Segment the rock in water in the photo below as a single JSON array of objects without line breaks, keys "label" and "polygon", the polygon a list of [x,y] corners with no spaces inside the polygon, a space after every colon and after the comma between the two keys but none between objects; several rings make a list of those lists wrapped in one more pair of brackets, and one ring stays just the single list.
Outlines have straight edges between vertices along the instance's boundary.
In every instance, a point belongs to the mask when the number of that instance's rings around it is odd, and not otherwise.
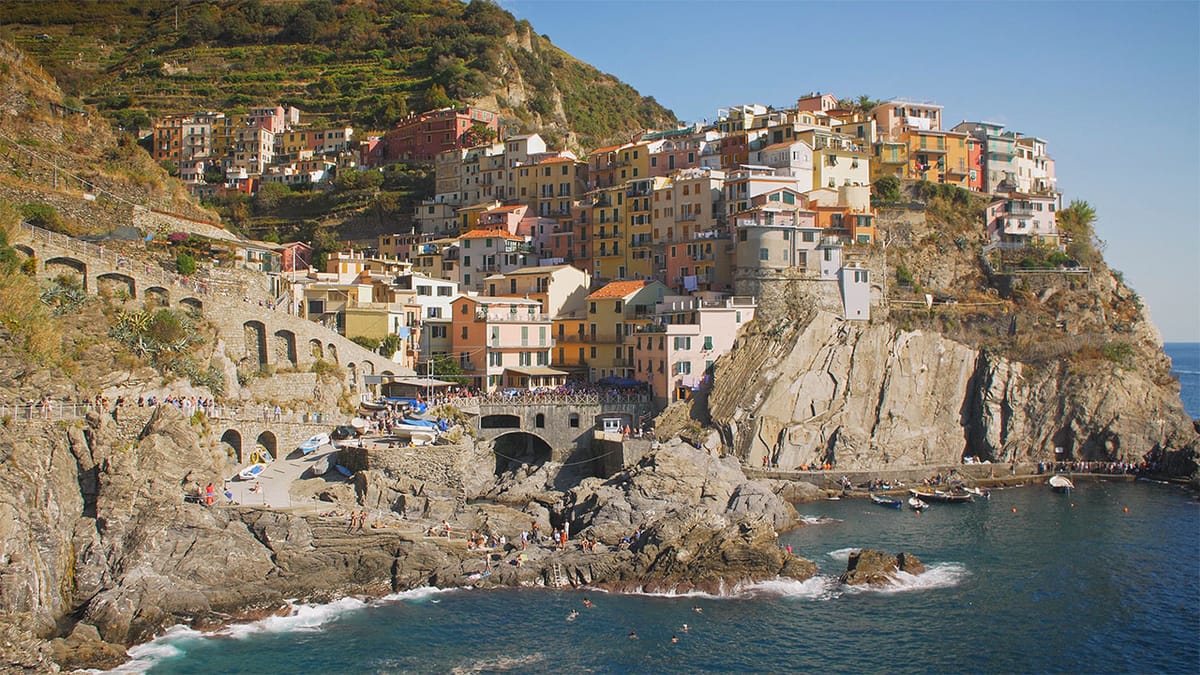
[{"label": "rock in water", "polygon": [[901,552],[894,556],[878,550],[864,549],[849,556],[846,572],[839,577],[840,583],[854,585],[881,585],[894,581],[897,571],[915,575],[923,573],[926,569],[915,555]]}]

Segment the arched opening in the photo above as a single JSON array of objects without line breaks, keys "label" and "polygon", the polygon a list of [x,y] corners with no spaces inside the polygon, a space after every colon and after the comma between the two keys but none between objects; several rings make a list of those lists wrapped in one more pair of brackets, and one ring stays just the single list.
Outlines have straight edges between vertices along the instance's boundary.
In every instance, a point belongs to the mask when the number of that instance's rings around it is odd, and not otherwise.
[{"label": "arched opening", "polygon": [[32,248],[26,245],[22,244],[13,244],[12,248],[22,254],[28,258],[34,258],[35,254]]},{"label": "arched opening", "polygon": [[169,307],[169,294],[168,290],[162,287],[155,286],[144,289],[144,301],[147,308],[162,307]]},{"label": "arched opening", "polygon": [[480,421],[480,429],[520,429],[520,416],[508,414],[494,414],[483,416]]},{"label": "arched opening", "polygon": [[310,350],[310,356],[315,359],[323,359],[324,355],[324,350],[322,344],[319,339],[314,339],[309,340]]},{"label": "arched opening", "polygon": [[535,417],[535,427],[540,428],[545,428],[545,415],[542,413],[537,413]]},{"label": "arched opening", "polygon": [[62,257],[54,257],[45,261],[44,270],[46,276],[52,279],[65,275],[75,280],[84,290],[88,290],[87,283],[87,267],[85,263],[74,258]]},{"label": "arched opening", "polygon": [[289,330],[277,330],[274,335],[274,354],[275,363],[291,367],[295,366],[297,362],[296,345],[296,338],[294,333]]},{"label": "arched opening", "polygon": [[274,459],[278,459],[277,450],[277,439],[274,433],[270,431],[265,431],[260,433],[256,440],[256,446],[260,446]]},{"label": "arched opening", "polygon": [[388,370],[384,370],[380,375],[386,377],[394,377],[394,373],[392,371]]},{"label": "arched opening", "polygon": [[229,448],[227,452],[232,456],[235,456],[238,462],[242,462],[242,440],[240,432],[235,429],[228,429],[222,435],[220,441]]},{"label": "arched opening", "polygon": [[97,278],[97,290],[100,294],[105,295],[120,296],[123,292],[130,299],[136,298],[136,283],[133,277],[124,274],[113,272],[101,274]]},{"label": "arched opening", "polygon": [[527,432],[517,431],[506,433],[495,439],[493,449],[496,461],[495,468],[495,474],[500,475],[506,472],[518,469],[524,465],[537,468],[552,458],[552,450],[550,446],[545,440],[538,436]]},{"label": "arched opening", "polygon": [[329,343],[326,348],[327,359],[336,365],[339,364],[338,355],[338,351],[336,345]]},{"label": "arched opening", "polygon": [[201,300],[193,297],[187,297],[180,300],[180,304],[195,313],[200,313],[203,309],[203,304]]},{"label": "arched opening", "polygon": [[348,381],[351,386],[355,386],[357,383],[357,364],[351,362],[346,365],[347,370],[348,374]]},{"label": "arched opening", "polygon": [[363,361],[361,367],[361,369],[364,375],[374,375],[374,364],[370,361]]},{"label": "arched opening", "polygon": [[259,321],[246,321],[244,325],[244,335],[246,352],[248,357],[261,368],[267,364],[267,354],[266,329],[263,323]]}]

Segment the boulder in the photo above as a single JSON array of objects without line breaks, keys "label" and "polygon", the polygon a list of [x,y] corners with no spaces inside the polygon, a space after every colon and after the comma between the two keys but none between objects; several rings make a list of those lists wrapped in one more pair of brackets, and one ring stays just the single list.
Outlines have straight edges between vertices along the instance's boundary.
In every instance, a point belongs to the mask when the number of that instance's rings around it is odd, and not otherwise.
[{"label": "boulder", "polygon": [[915,575],[923,573],[926,569],[916,556],[901,552],[894,556],[878,550],[864,549],[850,555],[847,564],[847,570],[839,578],[840,583],[852,585],[885,585],[895,580],[897,571]]}]

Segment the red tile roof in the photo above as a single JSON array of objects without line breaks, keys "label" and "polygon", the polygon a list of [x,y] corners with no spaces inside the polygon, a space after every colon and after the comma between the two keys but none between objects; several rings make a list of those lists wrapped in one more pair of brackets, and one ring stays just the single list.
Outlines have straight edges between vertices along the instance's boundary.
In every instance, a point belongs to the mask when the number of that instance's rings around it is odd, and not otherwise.
[{"label": "red tile roof", "polygon": [[463,239],[501,238],[511,240],[518,240],[523,241],[523,238],[509,233],[503,230],[487,229],[478,229],[469,231],[459,236]]},{"label": "red tile roof", "polygon": [[590,299],[623,298],[645,287],[648,283],[644,280],[638,280],[636,281],[613,281],[596,291],[587,296]]}]

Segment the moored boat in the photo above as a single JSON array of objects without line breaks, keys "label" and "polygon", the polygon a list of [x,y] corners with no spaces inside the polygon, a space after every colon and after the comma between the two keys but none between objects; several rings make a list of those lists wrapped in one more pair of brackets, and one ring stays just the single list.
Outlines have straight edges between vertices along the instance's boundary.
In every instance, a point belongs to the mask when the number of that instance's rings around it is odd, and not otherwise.
[{"label": "moored boat", "polygon": [[1066,492],[1074,488],[1073,482],[1065,476],[1058,474],[1056,474],[1049,479],[1049,484],[1052,489],[1057,492]]},{"label": "moored boat", "polygon": [[330,436],[326,433],[322,433],[308,439],[299,445],[298,448],[303,455],[308,455],[315,451],[322,446],[330,444]]},{"label": "moored boat", "polygon": [[872,503],[894,509],[899,509],[903,506],[900,500],[890,497],[882,495],[871,494],[870,499]]},{"label": "moored boat", "polygon": [[928,508],[929,504],[915,496],[908,498],[908,503],[909,507],[916,511],[920,511]]},{"label": "moored boat", "polygon": [[245,481],[253,480],[259,477],[262,472],[267,468],[267,464],[255,463],[246,467],[238,473],[238,479]]}]

